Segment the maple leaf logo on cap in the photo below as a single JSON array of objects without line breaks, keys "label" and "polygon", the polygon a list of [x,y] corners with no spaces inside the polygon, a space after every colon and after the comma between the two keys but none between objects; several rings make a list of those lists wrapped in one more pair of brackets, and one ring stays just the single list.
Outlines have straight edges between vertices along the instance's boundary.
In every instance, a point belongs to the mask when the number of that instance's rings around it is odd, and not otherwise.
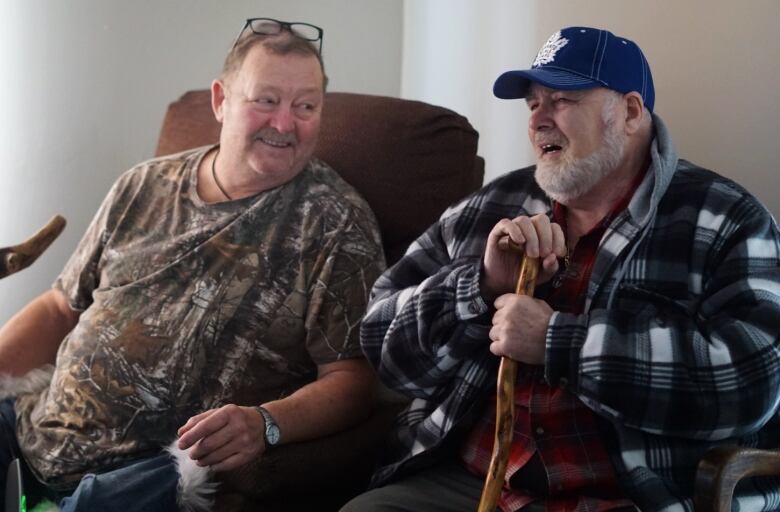
[{"label": "maple leaf logo on cap", "polygon": [[566,45],[570,41],[567,39],[562,37],[560,30],[551,36],[550,37],[538,53],[531,67],[536,67],[553,62],[558,51]]}]

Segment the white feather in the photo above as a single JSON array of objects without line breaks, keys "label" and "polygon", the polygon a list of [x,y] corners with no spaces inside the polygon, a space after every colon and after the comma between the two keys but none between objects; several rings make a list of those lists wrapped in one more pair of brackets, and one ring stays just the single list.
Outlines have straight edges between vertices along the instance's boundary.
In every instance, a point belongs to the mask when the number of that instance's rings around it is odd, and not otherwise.
[{"label": "white feather", "polygon": [[210,468],[198,466],[189,456],[188,451],[179,449],[176,440],[165,449],[175,460],[179,476],[179,482],[177,488],[177,502],[184,512],[205,512],[211,510],[213,503],[213,496],[219,484],[213,480]]}]

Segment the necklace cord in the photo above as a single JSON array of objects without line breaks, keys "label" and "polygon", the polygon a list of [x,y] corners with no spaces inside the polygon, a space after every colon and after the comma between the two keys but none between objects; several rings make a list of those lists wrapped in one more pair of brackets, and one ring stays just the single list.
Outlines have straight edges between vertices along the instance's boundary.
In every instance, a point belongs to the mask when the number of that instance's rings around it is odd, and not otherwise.
[{"label": "necklace cord", "polygon": [[219,154],[219,147],[212,161],[211,167],[211,171],[213,179],[215,183],[221,192],[228,200],[232,201],[233,199],[227,192],[219,180],[216,173],[216,161]]}]

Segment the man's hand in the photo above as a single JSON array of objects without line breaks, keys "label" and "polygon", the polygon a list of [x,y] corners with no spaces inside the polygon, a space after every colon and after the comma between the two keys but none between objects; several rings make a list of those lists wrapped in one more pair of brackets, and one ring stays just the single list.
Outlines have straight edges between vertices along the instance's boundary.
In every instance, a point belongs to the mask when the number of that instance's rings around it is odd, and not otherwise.
[{"label": "man's hand", "polygon": [[[322,437],[352,426],[368,416],[374,403],[375,375],[373,370],[365,359],[353,358],[318,365],[318,378],[285,398],[261,404],[268,408],[281,430],[284,444]],[[207,411],[192,417],[178,431],[179,438],[178,447],[183,450],[191,449],[188,455],[201,466],[210,466],[216,471],[225,471],[237,468],[262,456],[266,449],[264,437],[264,418],[255,408],[227,405],[220,408]]]},{"label": "man's hand", "polygon": [[514,360],[528,364],[543,365],[545,361],[546,333],[549,321],[553,311],[548,304],[543,301],[526,296],[511,294],[506,294],[499,297],[495,302],[496,312],[493,317],[492,322],[493,326],[489,332],[489,337],[491,341],[490,349],[493,354],[508,357]]},{"label": "man's hand", "polygon": [[189,455],[200,466],[209,466],[216,471],[225,471],[237,468],[255,459],[265,451],[264,433],[264,421],[261,414],[253,407],[243,407],[230,404],[217,409],[212,409],[192,417],[176,432],[179,436],[178,447],[184,450],[192,447]]},{"label": "man's hand", "polygon": [[522,216],[511,219],[503,219],[497,223],[488,236],[483,263],[481,289],[483,296],[490,300],[502,294],[514,291],[519,269],[519,263],[521,255],[520,249],[529,257],[540,259],[541,265],[537,283],[543,283],[550,279],[558,269],[557,258],[566,256],[566,246],[563,231],[559,225],[551,222],[545,214],[539,214],[532,217]]}]

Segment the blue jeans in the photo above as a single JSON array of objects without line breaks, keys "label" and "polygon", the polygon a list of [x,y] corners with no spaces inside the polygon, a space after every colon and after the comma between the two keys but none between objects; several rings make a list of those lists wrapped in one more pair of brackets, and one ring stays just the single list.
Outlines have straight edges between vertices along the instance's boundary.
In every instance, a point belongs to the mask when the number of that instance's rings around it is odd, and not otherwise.
[{"label": "blue jeans", "polygon": [[44,498],[57,502],[63,512],[110,510],[126,512],[158,512],[177,511],[176,494],[178,475],[173,458],[166,453],[132,462],[117,469],[98,474],[86,474],[71,495],[63,498],[63,494],[47,488],[36,479],[25,462],[21,455],[15,432],[16,417],[13,400],[0,401],[0,504],[4,503],[7,469],[15,457],[21,459],[23,483],[29,506],[33,506]]},{"label": "blue jeans", "polygon": [[110,510],[129,512],[156,512],[177,511],[176,498],[176,489],[178,481],[178,473],[172,458],[167,452],[157,456],[134,462],[117,469],[99,474],[86,474],[72,495],[60,501],[59,506],[63,512]]}]

